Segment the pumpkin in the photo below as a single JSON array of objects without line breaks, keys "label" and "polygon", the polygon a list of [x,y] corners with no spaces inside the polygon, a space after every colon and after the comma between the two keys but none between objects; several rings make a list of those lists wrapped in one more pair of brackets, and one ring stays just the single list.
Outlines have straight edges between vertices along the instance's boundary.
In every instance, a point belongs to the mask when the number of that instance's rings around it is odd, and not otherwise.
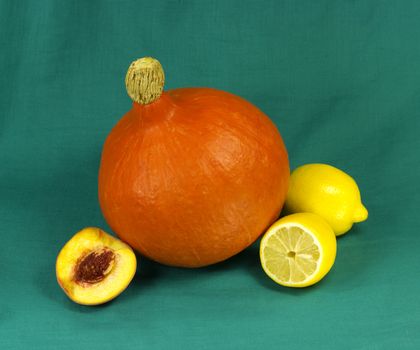
[{"label": "pumpkin", "polygon": [[161,64],[156,60],[147,56],[132,63],[127,72],[126,85],[129,96],[133,99],[132,109],[117,123],[108,136],[103,147],[99,175],[99,201],[105,219],[114,232],[122,239],[143,255],[162,264],[183,267],[201,267],[222,261],[240,252],[253,243],[278,216],[284,203],[288,186],[289,172],[288,156],[280,134],[275,126],[263,112],[247,101],[230,93],[210,88],[181,88],[163,91],[164,73]]}]

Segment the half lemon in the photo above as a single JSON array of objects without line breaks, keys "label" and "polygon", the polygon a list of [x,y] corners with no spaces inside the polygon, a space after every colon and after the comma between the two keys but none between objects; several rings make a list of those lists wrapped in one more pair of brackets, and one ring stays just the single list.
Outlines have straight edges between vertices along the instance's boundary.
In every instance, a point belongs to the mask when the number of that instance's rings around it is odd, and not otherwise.
[{"label": "half lemon", "polygon": [[260,245],[260,254],[261,264],[265,272],[272,280],[281,285],[291,287],[304,287],[312,285],[318,282],[329,272],[335,261],[337,245],[336,244],[336,237],[333,230],[323,218],[315,214],[309,213],[298,213],[283,217],[272,225],[263,236]]}]

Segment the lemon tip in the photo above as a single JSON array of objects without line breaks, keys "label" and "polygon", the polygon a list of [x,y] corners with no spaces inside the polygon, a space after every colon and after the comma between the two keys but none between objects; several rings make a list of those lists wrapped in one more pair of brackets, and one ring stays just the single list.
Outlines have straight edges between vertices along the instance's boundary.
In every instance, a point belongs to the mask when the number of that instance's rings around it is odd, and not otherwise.
[{"label": "lemon tip", "polygon": [[364,205],[362,204],[360,204],[355,211],[354,216],[354,222],[360,222],[365,221],[368,217],[368,211]]}]

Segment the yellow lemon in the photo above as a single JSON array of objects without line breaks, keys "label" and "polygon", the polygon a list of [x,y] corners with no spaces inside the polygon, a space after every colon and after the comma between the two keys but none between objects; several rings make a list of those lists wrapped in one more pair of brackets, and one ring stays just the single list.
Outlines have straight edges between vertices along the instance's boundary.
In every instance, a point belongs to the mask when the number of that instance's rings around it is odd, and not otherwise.
[{"label": "yellow lemon", "polygon": [[325,164],[308,164],[296,168],[292,173],[290,179],[290,183],[285,205],[285,208],[288,213],[308,212],[317,214],[323,217],[330,225],[337,236],[341,235],[350,230],[354,223],[360,222],[366,220],[368,216],[368,212],[362,203],[359,189],[353,178],[344,172],[332,166]]},{"label": "yellow lemon", "polygon": [[261,264],[266,274],[277,283],[289,287],[304,287],[312,285],[318,282],[329,272],[335,261],[337,245],[336,244],[336,237],[332,229],[324,219],[317,215],[310,213],[299,213],[286,216],[282,218],[272,225],[264,235],[260,244],[260,254]]}]

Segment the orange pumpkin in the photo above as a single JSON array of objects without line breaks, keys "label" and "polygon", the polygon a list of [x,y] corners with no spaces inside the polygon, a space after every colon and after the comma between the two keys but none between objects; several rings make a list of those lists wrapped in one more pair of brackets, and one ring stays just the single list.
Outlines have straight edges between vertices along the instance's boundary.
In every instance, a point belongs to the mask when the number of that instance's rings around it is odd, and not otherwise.
[{"label": "orange pumpkin", "polygon": [[279,132],[267,116],[252,104],[233,94],[210,88],[181,88],[163,92],[164,73],[159,62],[151,58],[143,58],[132,63],[127,73],[126,82],[128,92],[133,101],[133,107],[113,128],[104,145],[99,174],[99,199],[102,211],[110,227],[125,241],[142,254],[158,262],[169,265],[185,267],[199,267],[219,262],[233,256],[252,244],[278,216],[284,203],[288,185],[289,169],[287,153]]}]

